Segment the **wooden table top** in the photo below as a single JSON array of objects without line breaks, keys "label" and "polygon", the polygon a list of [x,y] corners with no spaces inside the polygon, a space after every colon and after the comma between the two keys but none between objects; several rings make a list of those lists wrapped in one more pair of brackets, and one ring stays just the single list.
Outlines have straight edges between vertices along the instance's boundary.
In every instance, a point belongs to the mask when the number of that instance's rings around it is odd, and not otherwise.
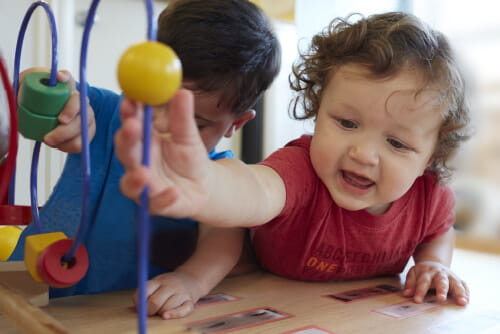
[{"label": "wooden table top", "polygon": [[[500,307],[498,303],[500,299],[500,255],[496,255],[462,250],[456,250],[454,258],[453,268],[468,284],[471,291],[471,302],[466,308],[449,303],[404,319],[396,319],[379,314],[374,309],[406,301],[400,292],[365,299],[349,303],[343,303],[323,296],[382,284],[388,284],[401,287],[403,280],[398,276],[343,282],[316,283],[287,280],[264,272],[258,272],[226,279],[213,291],[237,297],[239,300],[197,307],[193,313],[187,317],[173,320],[163,320],[158,317],[148,317],[148,333],[176,333],[183,334],[199,332],[187,328],[186,323],[259,308],[269,308],[292,315],[290,317],[252,327],[236,330],[237,334],[259,333],[274,334],[288,333],[303,327],[316,326],[328,333],[342,334],[443,333],[444,324],[457,322],[465,318],[471,318],[478,314],[492,314],[500,334]],[[49,306],[41,308],[59,321],[73,333],[137,333],[137,321],[135,313],[130,310],[132,290],[93,295],[68,297],[51,300]],[[0,333],[9,334],[19,332],[0,314]],[[323,333],[311,331],[309,333]]]}]

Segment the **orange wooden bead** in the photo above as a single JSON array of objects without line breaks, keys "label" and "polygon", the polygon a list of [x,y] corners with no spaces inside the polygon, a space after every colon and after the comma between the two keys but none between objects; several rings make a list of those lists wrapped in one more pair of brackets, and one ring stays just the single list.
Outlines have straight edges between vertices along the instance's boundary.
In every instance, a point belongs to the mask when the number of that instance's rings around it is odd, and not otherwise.
[{"label": "orange wooden bead", "polygon": [[88,254],[85,247],[82,245],[79,246],[73,258],[68,262],[63,262],[63,257],[68,253],[75,239],[60,239],[47,247],[40,255],[37,262],[37,270],[39,275],[45,283],[52,287],[59,288],[63,288],[71,286],[79,282],[85,275],[89,267]]},{"label": "orange wooden bead", "polygon": [[37,262],[40,255],[49,245],[59,240],[63,239],[67,239],[67,237],[64,233],[60,232],[53,232],[49,233],[32,235],[26,237],[24,255],[24,259],[25,265],[27,269],[35,281],[40,282],[42,281],[38,273],[37,266]]}]

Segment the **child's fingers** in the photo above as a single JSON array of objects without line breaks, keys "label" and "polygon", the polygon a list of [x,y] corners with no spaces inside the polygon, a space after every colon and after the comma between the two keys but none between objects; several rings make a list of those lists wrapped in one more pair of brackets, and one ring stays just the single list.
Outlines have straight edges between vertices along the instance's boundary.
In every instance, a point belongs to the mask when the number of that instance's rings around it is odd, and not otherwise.
[{"label": "child's fingers", "polygon": [[[153,279],[149,281],[147,281],[146,286],[146,296],[148,297],[156,291],[160,286],[159,282],[158,282]],[[138,290],[136,290],[132,296],[132,300],[135,306],[138,302]]]},{"label": "child's fingers", "polygon": [[152,124],[154,131],[161,134],[164,133],[168,132],[168,109],[166,108],[158,108],[154,110],[153,117],[153,124]]},{"label": "child's fingers", "polygon": [[138,200],[142,191],[147,184],[149,179],[149,172],[147,168],[143,166],[141,166],[131,171],[126,172],[120,181],[120,188],[122,192],[125,196],[133,199]]},{"label": "child's fingers", "polygon": [[[74,119],[70,122],[66,124],[62,124],[58,126],[53,130],[46,134],[44,138],[44,142],[48,145],[54,147],[61,148],[60,146],[81,136],[81,120],[79,117]],[[74,151],[69,153],[75,153]]]},{"label": "child's fingers", "polygon": [[439,301],[445,301],[447,298],[449,287],[449,281],[448,276],[444,273],[439,272],[434,276],[433,280],[433,284],[436,291],[436,296]]},{"label": "child's fingers", "polygon": [[407,275],[403,292],[403,296],[408,297],[414,296],[413,295],[415,290],[416,282],[416,276],[414,267],[412,267],[409,271]]},{"label": "child's fingers", "polygon": [[122,122],[127,119],[131,118],[135,118],[138,117],[140,122],[142,122],[142,106],[136,102],[130,99],[126,98],[124,98],[121,103],[120,108],[120,115]]},{"label": "child's fingers", "polygon": [[[58,116],[58,121],[62,124],[67,124],[73,121],[75,118],[80,117],[80,94],[77,92],[71,94],[68,100]],[[91,108],[89,108],[88,98],[87,99],[87,110]],[[86,113],[89,114],[90,112]]]},{"label": "child's fingers", "polygon": [[[44,137],[44,142],[48,145],[59,149],[62,151],[69,153],[77,153],[81,152],[82,148],[81,127],[81,119],[78,117],[73,119],[70,123],[60,125],[50,132]],[[89,143],[93,137],[95,133],[95,121],[92,115],[88,120],[88,137]]]},{"label": "child's fingers", "polygon": [[[72,133],[69,133],[69,129],[60,126],[55,129],[51,131],[44,136],[43,140],[45,144],[51,147],[56,148],[63,150],[62,146],[72,141],[80,135]],[[67,152],[70,153],[77,153],[75,152]]]},{"label": "child's fingers", "polygon": [[424,298],[431,286],[432,280],[432,275],[427,272],[423,272],[425,273],[420,273],[418,277],[417,276],[415,291],[413,298],[416,303],[422,303],[424,299]]},{"label": "child's fingers", "polygon": [[92,109],[89,109],[88,118],[88,134],[89,142],[93,139],[96,131],[96,123],[94,113]]},{"label": "child's fingers", "polygon": [[[150,189],[150,196],[151,194],[150,202],[150,206],[149,208],[151,213],[156,214],[162,214],[162,211],[169,207],[176,202],[179,197],[178,192],[175,187],[167,187],[161,191],[157,191],[153,184]],[[174,217],[176,216],[174,213]]]},{"label": "child's fingers", "polygon": [[464,306],[468,304],[470,299],[470,295],[468,287],[464,281],[458,280],[456,280],[450,283],[450,291],[454,298],[456,303],[459,305]]},{"label": "child's fingers", "polygon": [[177,92],[169,103],[168,122],[168,130],[172,135],[175,142],[181,144],[189,144],[196,143],[196,141],[199,137],[199,132],[194,117],[194,100],[193,95],[189,90],[182,89]]},{"label": "child's fingers", "polygon": [[161,285],[154,293],[150,294],[147,301],[147,311],[148,315],[152,315],[161,314],[162,310],[164,310],[166,304],[168,306],[169,301],[173,296],[172,290],[167,288]]},{"label": "child's fingers", "polygon": [[137,168],[141,164],[142,144],[142,130],[141,125],[138,120],[131,118],[125,120],[123,123],[122,128],[117,131],[114,139],[115,143],[115,152],[118,158],[127,170]]},{"label": "child's fingers", "polygon": [[56,148],[63,152],[68,153],[80,153],[82,150],[82,141],[80,136],[77,136],[60,144],[56,146]]},{"label": "child's fingers", "polygon": [[73,92],[76,92],[76,87],[74,78],[68,70],[59,70],[57,74],[57,80],[60,82],[67,82],[70,86],[71,87]]},{"label": "child's fingers", "polygon": [[164,311],[163,308],[158,313],[164,320],[173,319],[184,317],[191,313],[194,309],[194,305],[192,301],[190,300],[185,300],[183,303],[176,307],[170,308],[169,310],[166,306]]},{"label": "child's fingers", "polygon": [[172,293],[172,289],[169,289],[169,298],[165,300],[165,301],[158,312],[160,314],[161,314],[165,311],[177,308],[178,307],[185,303],[186,301],[190,301],[191,299],[182,289],[178,290],[174,290]]},{"label": "child's fingers", "polygon": [[[147,315],[155,315],[159,310],[164,303],[165,302],[165,298],[168,299],[169,295],[161,292],[162,286],[159,281],[153,280],[148,281],[146,286],[147,310]],[[132,297],[133,302],[137,307],[138,301],[138,291],[136,290]]]}]

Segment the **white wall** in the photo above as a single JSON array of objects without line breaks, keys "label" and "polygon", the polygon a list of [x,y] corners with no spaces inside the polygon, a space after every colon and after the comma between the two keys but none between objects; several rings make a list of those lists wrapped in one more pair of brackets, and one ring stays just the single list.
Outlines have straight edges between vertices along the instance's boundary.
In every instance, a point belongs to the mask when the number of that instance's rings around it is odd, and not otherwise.
[{"label": "white wall", "polygon": [[296,0],[295,10],[295,14],[297,29],[297,36],[300,42],[300,48],[305,47],[309,42],[312,36],[320,32],[336,17],[345,17],[353,13],[358,13],[367,15],[389,11],[393,11],[398,7],[399,0]]},{"label": "white wall", "polygon": [[264,158],[279,148],[283,146],[289,141],[298,137],[302,134],[312,131],[312,126],[307,122],[299,121],[292,119],[289,115],[289,108],[290,102],[293,96],[289,84],[289,77],[293,63],[297,58],[298,54],[297,49],[297,36],[296,25],[278,21],[274,23],[275,31],[279,39],[282,46],[282,58],[281,69],[277,77],[265,95],[264,102],[264,139],[263,156]]},{"label": "white wall", "polygon": [[[95,86],[102,87],[118,92],[120,91],[116,76],[116,68],[120,57],[125,50],[131,45],[142,41],[146,39],[146,10],[144,5],[144,1],[132,0],[102,0],[99,5],[97,13],[97,19],[92,29],[88,53],[87,79],[90,84]],[[87,11],[91,2],[90,0],[77,0],[75,3],[76,15],[80,16]],[[83,31],[82,25],[77,25],[73,48],[80,53],[81,38]],[[155,14],[157,15],[166,7],[166,2],[154,2]]]}]

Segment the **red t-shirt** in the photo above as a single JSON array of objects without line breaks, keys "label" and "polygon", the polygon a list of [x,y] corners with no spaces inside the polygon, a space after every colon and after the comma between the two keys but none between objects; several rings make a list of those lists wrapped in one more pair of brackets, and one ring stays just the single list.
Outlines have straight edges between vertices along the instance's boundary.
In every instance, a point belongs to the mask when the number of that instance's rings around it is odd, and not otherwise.
[{"label": "red t-shirt", "polygon": [[401,272],[419,244],[430,241],[448,231],[454,223],[454,196],[450,189],[437,183],[437,176],[432,173],[427,173],[417,179],[407,193],[393,203],[388,211],[381,215],[373,215],[365,210],[353,211],[346,210],[336,205],[326,188],[313,170],[309,155],[311,136],[304,136],[286,145],[261,163],[274,169],[283,178],[286,189],[286,203],[281,213],[268,223],[254,228],[253,243],[257,257],[264,268],[278,275],[293,279],[317,281],[348,279],[357,279]]}]

